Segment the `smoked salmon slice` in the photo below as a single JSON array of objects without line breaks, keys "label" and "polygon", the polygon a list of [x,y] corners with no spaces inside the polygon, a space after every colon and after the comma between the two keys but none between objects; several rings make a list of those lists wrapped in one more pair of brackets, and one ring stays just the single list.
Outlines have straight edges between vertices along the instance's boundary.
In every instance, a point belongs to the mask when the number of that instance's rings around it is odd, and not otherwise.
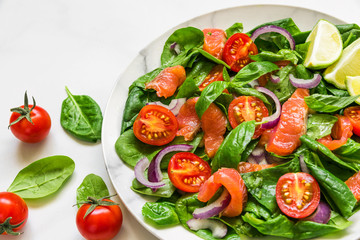
[{"label": "smoked salmon slice", "polygon": [[189,141],[193,140],[195,136],[200,130],[201,126],[201,122],[197,114],[195,109],[195,105],[198,99],[198,97],[188,99],[181,108],[180,107],[179,113],[176,117],[179,125],[179,130],[178,130],[176,135],[179,136],[184,136],[185,141]]},{"label": "smoked salmon slice", "polygon": [[307,89],[298,88],[288,100],[283,104],[279,123],[278,123],[270,137],[269,141],[266,147],[267,152],[272,152],[278,155],[283,156],[291,154],[295,149],[301,145],[300,137],[306,133],[306,124],[308,113],[308,107],[305,102],[304,97],[309,96],[309,90]]},{"label": "smoked salmon slice", "polygon": [[258,171],[272,167],[274,167],[278,165],[279,164],[272,163],[274,164],[257,164],[246,162],[240,162],[238,166],[238,171],[241,173],[245,173]]},{"label": "smoked salmon slice", "polygon": [[186,73],[184,67],[180,65],[179,65],[172,67],[168,67],[163,70],[151,81],[145,85],[145,89],[154,89],[156,92],[158,97],[162,97],[166,98],[172,96],[175,92],[178,87],[185,81],[186,77]]}]

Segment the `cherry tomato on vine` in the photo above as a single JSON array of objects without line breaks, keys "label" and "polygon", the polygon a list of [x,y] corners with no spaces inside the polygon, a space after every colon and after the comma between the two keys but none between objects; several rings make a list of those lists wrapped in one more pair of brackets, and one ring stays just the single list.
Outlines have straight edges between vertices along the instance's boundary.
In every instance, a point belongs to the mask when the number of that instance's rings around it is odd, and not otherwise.
[{"label": "cherry tomato on vine", "polygon": [[244,66],[251,62],[249,55],[255,55],[259,52],[255,44],[249,36],[243,33],[235,33],[226,41],[223,52],[223,60],[230,66],[232,71],[237,72],[241,70]]},{"label": "cherry tomato on vine", "polygon": [[[123,219],[122,212],[119,206],[111,200],[107,199],[100,200],[92,199],[92,202],[83,204],[78,210],[76,218],[76,224],[79,231],[84,238],[88,240],[110,240],[114,238],[117,234],[121,228]],[[88,214],[86,214],[90,207],[96,207]]]},{"label": "cherry tomato on vine", "polygon": [[222,60],[222,56],[224,47],[226,40],[226,34],[224,30],[220,29],[216,29],[212,28],[213,29],[204,29],[203,31],[204,35],[204,39],[203,50],[207,52],[215,57]]},{"label": "cherry tomato on vine", "polygon": [[171,159],[168,166],[168,172],[169,178],[174,186],[179,189],[185,192],[198,192],[201,186],[211,175],[211,168],[208,163],[196,155],[192,153],[188,152],[181,152],[175,154]]},{"label": "cherry tomato on vine", "polygon": [[[261,122],[263,118],[268,116],[268,110],[265,105],[261,100],[256,97],[250,96],[241,96],[234,99],[230,104],[228,110],[228,114],[230,125],[234,128],[244,121],[249,121],[254,120],[257,122]],[[264,130],[259,126],[257,126],[253,137],[254,139],[260,136]]]},{"label": "cherry tomato on vine", "polygon": [[141,141],[148,144],[153,145],[159,146],[164,145],[170,142],[175,138],[178,127],[178,123],[176,118],[172,112],[166,108],[158,105],[147,105],[142,108],[135,121],[133,126],[133,130],[136,137]]},{"label": "cherry tomato on vine", "polygon": [[27,221],[28,217],[28,209],[27,205],[23,199],[19,196],[13,193],[9,192],[0,192],[0,235],[17,235],[21,234],[18,231],[24,227]]},{"label": "cherry tomato on vine", "polygon": [[24,142],[31,143],[36,143],[42,141],[49,133],[51,126],[51,120],[49,115],[46,110],[36,105],[35,99],[33,97],[33,105],[28,105],[28,99],[27,94],[25,91],[24,105],[16,108],[11,109],[12,113],[9,123],[9,127],[15,137]]},{"label": "cherry tomato on vine", "polygon": [[353,127],[353,133],[357,135],[358,136],[360,136],[360,106],[351,106],[353,107],[349,107],[344,110],[344,116],[348,117]]},{"label": "cherry tomato on vine", "polygon": [[276,187],[276,200],[279,207],[282,212],[286,215],[293,218],[304,218],[310,215],[315,211],[319,204],[320,200],[320,188],[316,180],[309,174],[302,172],[296,173],[288,173],[279,178]]}]

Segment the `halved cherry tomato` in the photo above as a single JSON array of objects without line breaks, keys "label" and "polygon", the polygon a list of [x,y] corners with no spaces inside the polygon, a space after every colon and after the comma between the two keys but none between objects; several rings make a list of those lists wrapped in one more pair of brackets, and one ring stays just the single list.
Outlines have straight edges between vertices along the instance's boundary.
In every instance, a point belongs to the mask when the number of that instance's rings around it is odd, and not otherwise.
[{"label": "halved cherry tomato", "polygon": [[[260,86],[264,87],[270,79],[270,75],[275,73],[277,71],[279,71],[277,70],[274,72],[273,72],[262,75],[258,80]],[[272,63],[276,64],[279,68],[280,69],[286,66],[291,63],[290,61],[286,60],[281,60],[279,61],[274,62]]]},{"label": "halved cherry tomato", "polygon": [[269,168],[277,166],[278,164],[275,163],[271,164],[256,164],[248,162],[240,162],[238,165],[238,171],[241,173],[245,173],[258,171]]},{"label": "halved cherry tomato", "polygon": [[304,218],[312,214],[316,209],[319,204],[320,200],[320,188],[316,180],[309,174],[302,172],[296,173],[288,173],[279,178],[276,187],[276,200],[279,207],[282,212],[286,215],[293,218]]},{"label": "halved cherry tomato", "polygon": [[345,183],[349,188],[353,194],[357,201],[358,200],[359,202],[360,198],[360,172],[357,172],[347,180],[346,179]]},{"label": "halved cherry tomato", "polygon": [[353,127],[353,133],[357,135],[358,136],[360,136],[360,106],[354,106],[346,108],[344,112],[344,116],[348,117]]},{"label": "halved cherry tomato", "polygon": [[223,56],[223,60],[230,66],[232,71],[237,72],[241,70],[244,66],[251,62],[249,55],[255,55],[259,52],[256,46],[249,36],[243,33],[236,33],[230,37],[226,42],[224,47]]},{"label": "halved cherry tomato", "polygon": [[347,141],[353,134],[352,129],[353,131],[353,127],[348,117],[340,115],[335,115],[338,117],[338,121],[333,125],[331,136],[329,135],[322,138],[317,141],[324,145],[331,150],[334,150],[344,145]]},{"label": "halved cherry tomato", "polygon": [[196,155],[192,153],[188,152],[181,152],[175,154],[170,160],[168,167],[168,172],[169,178],[175,187],[185,192],[198,192],[201,186],[211,175],[211,169],[208,163]]},{"label": "halved cherry tomato", "polygon": [[202,83],[201,83],[199,87],[200,91],[203,91],[205,88],[206,87],[213,82],[218,81],[224,81],[223,76],[223,70],[224,66],[220,65],[217,65],[213,67],[209,73],[205,78]]},{"label": "halved cherry tomato", "polygon": [[[244,121],[249,121],[254,120],[257,122],[261,122],[263,118],[268,116],[268,110],[262,101],[256,97],[250,96],[241,96],[234,99],[230,104],[228,110],[229,121],[232,127],[234,128]],[[253,137],[254,139],[259,137],[262,133],[265,130],[259,127],[261,126],[257,126]]]},{"label": "halved cherry tomato", "polygon": [[226,32],[221,29],[204,29],[203,31],[204,35],[204,39],[203,50],[207,52],[215,57],[222,60],[222,56],[224,47],[226,40]]},{"label": "halved cherry tomato", "polygon": [[133,130],[136,137],[141,141],[148,144],[153,145],[159,146],[164,145],[170,142],[175,138],[178,127],[178,123],[176,118],[172,112],[166,108],[161,106],[155,105],[147,105],[142,108],[135,121],[133,126]]}]

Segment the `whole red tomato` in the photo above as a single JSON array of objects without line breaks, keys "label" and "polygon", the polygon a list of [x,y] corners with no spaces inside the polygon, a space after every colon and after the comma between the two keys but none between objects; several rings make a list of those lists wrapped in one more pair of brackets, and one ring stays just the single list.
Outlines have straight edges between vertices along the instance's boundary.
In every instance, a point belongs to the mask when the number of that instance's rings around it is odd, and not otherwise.
[{"label": "whole red tomato", "polygon": [[51,126],[51,120],[49,115],[46,110],[36,105],[34,98],[33,99],[34,105],[28,105],[27,93],[25,93],[24,105],[17,108],[11,109],[12,113],[9,123],[10,123],[9,127],[16,138],[24,142],[30,143],[34,143],[42,141],[48,134],[50,130]]},{"label": "whole red tomato", "polygon": [[28,208],[24,200],[19,196],[13,193],[9,192],[0,192],[0,235],[17,235],[21,233],[17,232],[22,228],[23,228],[26,223],[28,216]]},{"label": "whole red tomato", "polygon": [[[77,213],[76,220],[77,227],[82,236],[88,240],[110,240],[114,238],[117,234],[121,228],[123,219],[122,214],[120,207],[113,202],[114,201],[107,199],[102,200],[94,200],[95,204],[96,204],[94,210],[87,215],[86,214],[89,208],[94,204],[86,203],[82,205],[79,209]],[[114,205],[106,205],[106,202],[115,204]]]}]

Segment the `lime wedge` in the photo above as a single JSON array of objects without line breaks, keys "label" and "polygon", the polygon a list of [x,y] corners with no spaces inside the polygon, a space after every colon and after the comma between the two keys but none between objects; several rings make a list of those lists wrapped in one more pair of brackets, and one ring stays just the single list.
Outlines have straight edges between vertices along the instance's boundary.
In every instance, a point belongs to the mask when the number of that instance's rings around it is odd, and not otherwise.
[{"label": "lime wedge", "polygon": [[341,89],[346,89],[345,81],[347,76],[360,76],[360,39],[358,39],[345,48],[339,60],[325,70],[323,76],[325,80],[333,84],[337,87]]},{"label": "lime wedge", "polygon": [[[347,76],[346,79],[346,86],[347,90],[351,96],[353,96],[360,95],[360,76]],[[360,106],[360,96],[355,102],[359,104]]]},{"label": "lime wedge", "polygon": [[339,59],[343,49],[343,45],[340,33],[336,26],[329,22],[325,20],[319,20],[311,32],[305,42],[310,42],[309,48],[306,57],[304,61],[304,66],[311,69],[320,69],[325,68],[329,66]]}]

